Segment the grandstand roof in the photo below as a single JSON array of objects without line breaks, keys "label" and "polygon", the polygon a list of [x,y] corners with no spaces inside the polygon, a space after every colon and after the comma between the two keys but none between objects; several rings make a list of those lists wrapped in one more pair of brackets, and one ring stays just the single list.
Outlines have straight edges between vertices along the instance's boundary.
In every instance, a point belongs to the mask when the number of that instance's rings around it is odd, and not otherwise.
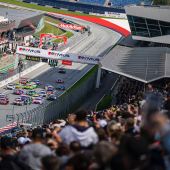
[{"label": "grandstand roof", "polygon": [[0,7],[0,16],[8,17],[9,20],[15,20],[16,27],[19,27],[20,23],[24,20],[34,17],[38,15],[41,15],[42,13],[38,11],[37,12],[35,11],[21,9],[17,9],[9,8],[2,7],[1,9]]},{"label": "grandstand roof", "polygon": [[101,62],[103,68],[105,69],[125,76],[131,78],[147,83],[166,77],[170,77],[170,48],[164,47],[136,47],[134,48],[117,45],[112,51],[107,54]]}]

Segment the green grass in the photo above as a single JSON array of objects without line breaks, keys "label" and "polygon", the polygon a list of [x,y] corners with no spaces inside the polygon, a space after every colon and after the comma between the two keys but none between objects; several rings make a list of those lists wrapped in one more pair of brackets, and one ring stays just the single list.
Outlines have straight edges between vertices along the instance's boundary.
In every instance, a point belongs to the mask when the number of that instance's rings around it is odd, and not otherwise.
[{"label": "green grass", "polygon": [[40,34],[45,33],[50,33],[56,35],[60,35],[66,33],[64,31],[50,24],[45,22],[45,24],[42,30],[36,33],[35,36],[40,36]]},{"label": "green grass", "polygon": [[61,22],[59,20],[46,16],[44,18],[45,21],[51,22],[55,24],[59,24]]},{"label": "green grass", "polygon": [[67,36],[67,38],[73,37],[71,36],[75,35],[73,33],[68,31],[68,33],[67,31],[65,35]]},{"label": "green grass", "polygon": [[[68,38],[72,37],[74,34],[71,32],[68,31],[64,34],[62,35],[64,35]],[[64,41],[61,39],[54,39],[53,42],[58,43],[60,43]]]},{"label": "green grass", "polygon": [[96,110],[97,111],[103,110],[109,108],[111,105],[112,99],[111,95],[105,95],[102,100],[98,103]]},{"label": "green grass", "polygon": [[84,13],[78,12],[74,12],[66,10],[52,8],[50,7],[42,6],[34,4],[26,3],[27,2],[22,2],[15,0],[0,0],[0,2],[8,3],[11,4],[24,7],[32,9],[34,9],[48,12],[52,12],[64,14],[74,14],[84,16],[94,16],[100,18],[116,18],[114,17],[109,17],[101,16],[89,15]]},{"label": "green grass", "polygon": [[[68,39],[69,38],[72,37],[74,34],[73,33],[68,31],[64,31],[64,30],[57,27],[53,25],[50,25],[52,24],[46,22],[46,21],[51,22],[55,24],[57,24],[61,21],[52,18],[50,17],[44,17],[45,23],[44,27],[41,31],[36,33],[35,36],[38,37],[41,35],[39,34],[45,33],[49,33],[55,35],[66,35]],[[52,41],[58,43],[63,42],[63,40],[59,39],[55,39]]]}]

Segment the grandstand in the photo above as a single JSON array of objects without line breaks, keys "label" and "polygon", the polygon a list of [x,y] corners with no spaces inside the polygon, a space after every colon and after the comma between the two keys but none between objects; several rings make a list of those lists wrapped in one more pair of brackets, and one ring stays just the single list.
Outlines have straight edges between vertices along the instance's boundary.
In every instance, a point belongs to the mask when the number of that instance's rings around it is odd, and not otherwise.
[{"label": "grandstand", "polygon": [[122,7],[130,4],[140,4],[141,3],[145,4],[149,4],[152,2],[149,0],[110,0],[110,5],[113,6],[118,6]]},{"label": "grandstand", "polygon": [[[82,5],[93,5],[102,6],[117,7],[121,8],[125,6],[125,5],[134,4],[142,4],[140,3],[147,4],[151,4],[152,1],[150,0],[71,0],[73,1],[67,0],[24,0],[24,2],[33,3],[38,3],[40,5],[45,5],[54,6],[54,5],[59,8],[64,8],[69,9],[68,5],[73,5],[73,3],[77,3],[77,5],[73,8],[80,7],[79,10],[81,11],[83,9]],[[90,9],[90,6],[89,7]],[[95,6],[94,7],[95,9]]]},{"label": "grandstand", "polygon": [[91,4],[104,5],[105,1],[106,0],[79,0],[79,2],[87,3]]}]

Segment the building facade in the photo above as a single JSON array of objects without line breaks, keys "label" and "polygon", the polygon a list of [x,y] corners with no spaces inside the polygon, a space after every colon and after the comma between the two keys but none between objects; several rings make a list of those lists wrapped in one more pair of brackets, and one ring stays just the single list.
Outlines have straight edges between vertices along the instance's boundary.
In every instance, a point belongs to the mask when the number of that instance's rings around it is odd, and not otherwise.
[{"label": "building facade", "polygon": [[170,44],[170,7],[168,6],[143,6],[131,5],[125,7],[126,12],[130,27],[133,39],[137,40],[153,42],[158,43]]}]

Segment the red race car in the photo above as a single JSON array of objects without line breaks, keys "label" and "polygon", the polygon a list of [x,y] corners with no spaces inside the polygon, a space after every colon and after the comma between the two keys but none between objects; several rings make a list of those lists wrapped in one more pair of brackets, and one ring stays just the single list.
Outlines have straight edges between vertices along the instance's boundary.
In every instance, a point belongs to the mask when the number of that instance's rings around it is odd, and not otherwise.
[{"label": "red race car", "polygon": [[0,104],[7,105],[9,103],[9,99],[7,98],[0,98]]},{"label": "red race car", "polygon": [[19,83],[23,84],[27,84],[29,82],[28,78],[20,78]]},{"label": "red race car", "polygon": [[13,93],[16,95],[20,95],[24,94],[24,91],[20,89],[16,89],[16,91],[15,89]]}]

